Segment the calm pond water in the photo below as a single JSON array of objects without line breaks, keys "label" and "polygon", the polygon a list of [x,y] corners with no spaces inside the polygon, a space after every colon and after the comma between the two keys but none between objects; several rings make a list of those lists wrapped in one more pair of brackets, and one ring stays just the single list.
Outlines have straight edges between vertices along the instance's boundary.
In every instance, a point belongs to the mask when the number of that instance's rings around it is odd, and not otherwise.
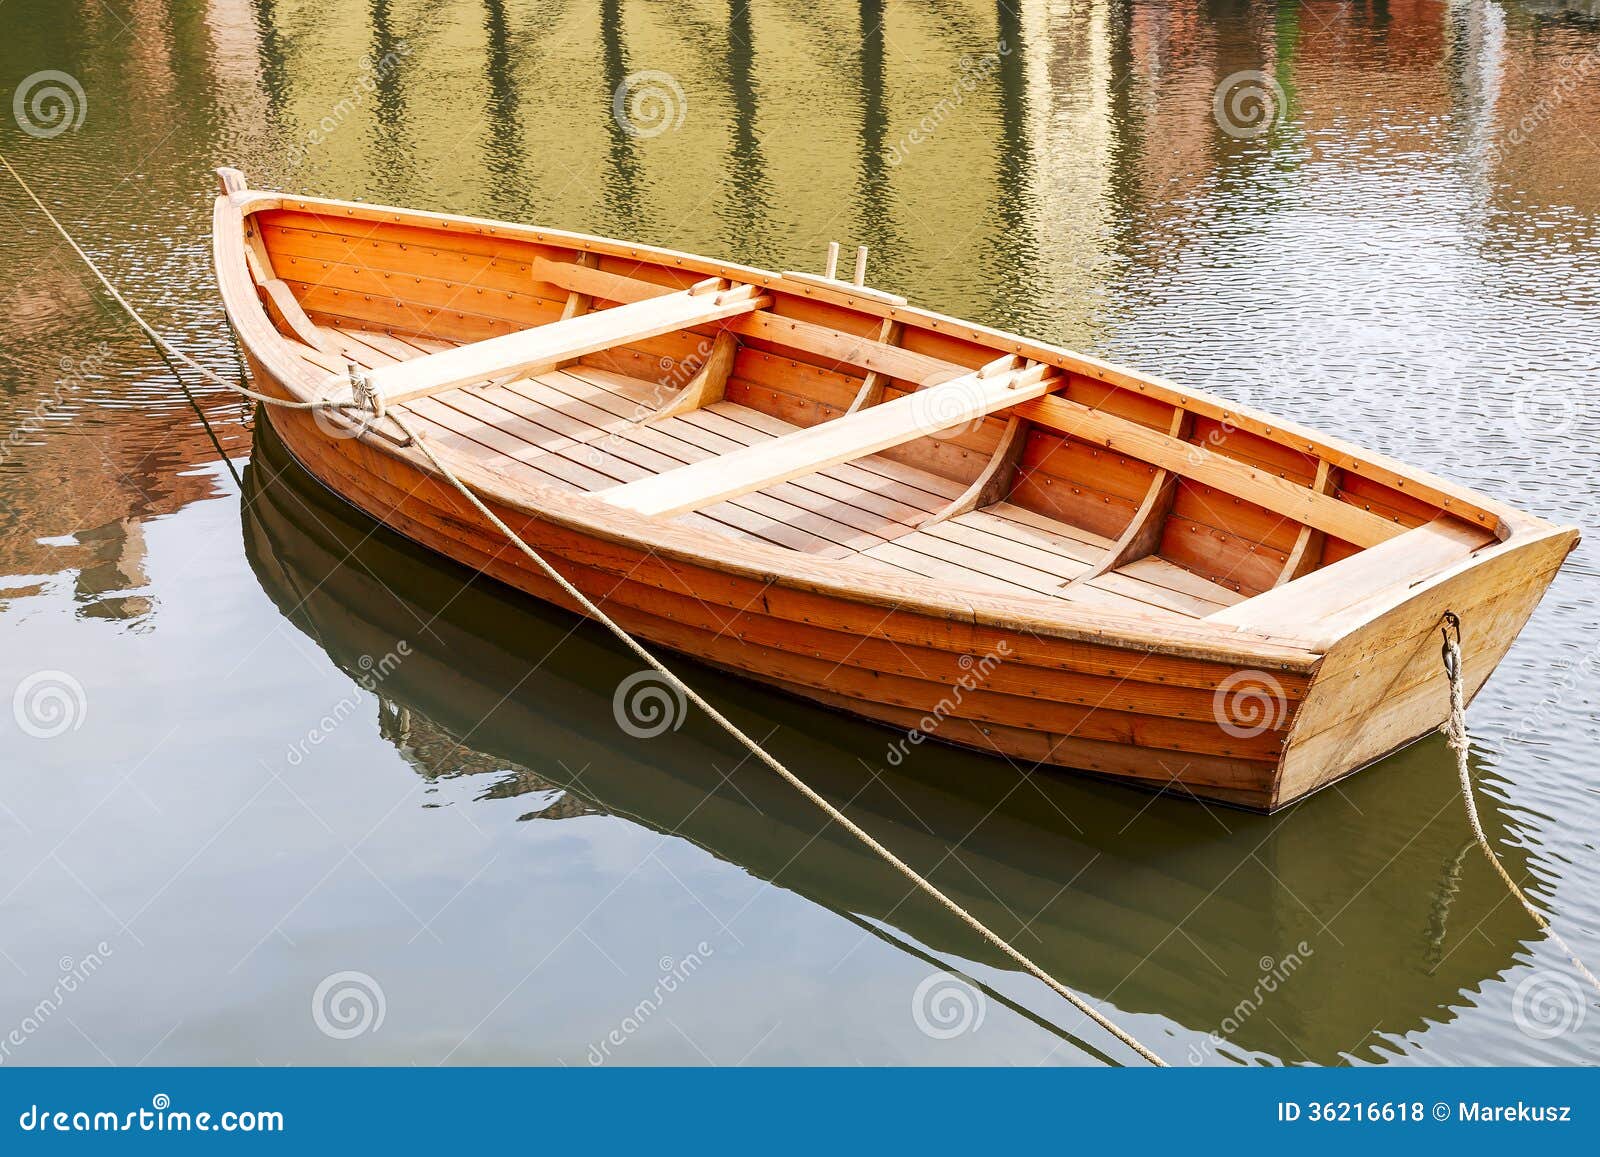
[{"label": "calm pond water", "polygon": [[[872,246],[871,280],[925,304],[1113,356],[1403,457],[1553,519],[1592,525],[1600,458],[1600,6],[1553,3],[883,3],[357,0],[7,0],[0,46],[0,145],[163,330],[220,373],[236,367],[209,270],[210,167],[232,163],[262,186],[542,222],[787,268],[817,268],[828,240]],[[412,548],[321,492],[229,395],[194,383],[199,410],[10,185],[0,185],[0,694],[0,809],[0,1062],[32,1063],[1124,1064],[1128,1051],[979,944],[697,720],[646,741],[618,731],[611,694],[635,666],[596,632]],[[1175,1064],[1592,1063],[1600,1058],[1600,1004],[1498,885],[1471,842],[1446,746],[1435,737],[1274,819],[1224,812],[928,746],[889,767],[889,734],[688,666],[689,678],[906,858]],[[1590,962],[1600,959],[1597,540],[1582,545],[1471,714],[1487,827],[1509,866]]]}]

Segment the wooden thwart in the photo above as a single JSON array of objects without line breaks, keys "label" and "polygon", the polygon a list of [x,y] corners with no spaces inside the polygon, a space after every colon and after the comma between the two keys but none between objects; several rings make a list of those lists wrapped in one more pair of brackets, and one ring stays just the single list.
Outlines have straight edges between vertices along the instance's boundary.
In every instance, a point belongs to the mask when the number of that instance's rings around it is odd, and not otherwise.
[{"label": "wooden thwart", "polygon": [[1049,366],[1015,367],[1015,359],[1007,358],[951,381],[773,440],[599,493],[610,504],[646,515],[669,516],[685,513],[967,423],[1048,392],[1063,381]]},{"label": "wooden thwart", "polygon": [[689,289],[492,338],[371,371],[367,380],[388,404],[396,404],[466,384],[488,380],[507,373],[534,370],[690,327],[715,322],[765,307],[771,300],[747,286],[722,291],[704,283]]}]

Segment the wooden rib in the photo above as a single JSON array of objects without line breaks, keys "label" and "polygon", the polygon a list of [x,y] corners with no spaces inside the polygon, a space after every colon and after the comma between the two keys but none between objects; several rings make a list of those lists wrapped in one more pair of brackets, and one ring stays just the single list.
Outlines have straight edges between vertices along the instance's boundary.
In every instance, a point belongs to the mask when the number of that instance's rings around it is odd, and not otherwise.
[{"label": "wooden rib", "polygon": [[[592,305],[592,296],[574,289],[569,291],[568,296],[561,313],[561,320],[567,320],[588,312]],[[573,263],[582,268],[592,268],[597,262],[595,255],[589,252],[581,252],[575,258]],[[541,258],[534,262],[533,275],[535,280],[547,280],[539,275],[539,266],[552,264]]]},{"label": "wooden rib", "polygon": [[[1134,561],[1156,553],[1166,521],[1170,515],[1177,492],[1179,476],[1169,469],[1157,468],[1142,502],[1110,551],[1089,571],[1073,580],[1074,584],[1083,584]],[[1171,436],[1186,441],[1192,431],[1193,415],[1179,408],[1174,412],[1168,431]]]},{"label": "wooden rib", "polygon": [[771,300],[740,288],[722,292],[697,292],[697,288],[490,338],[372,372],[369,382],[391,404],[507,374],[547,368],[577,357],[697,325],[711,323],[759,308]]},{"label": "wooden rib", "polygon": [[1009,418],[998,445],[984,469],[965,491],[941,510],[931,515],[919,524],[923,529],[935,525],[977,509],[1003,500],[1008,494],[1019,464],[1026,439],[1026,424],[1020,419],[1014,416]]},{"label": "wooden rib", "polygon": [[[854,413],[866,407],[874,405],[881,401],[887,378],[880,370],[869,370],[865,376],[859,390],[847,409],[846,413]],[[881,323],[877,340],[884,345],[898,346],[904,329],[901,324],[886,318]]]},{"label": "wooden rib", "polygon": [[331,353],[331,347],[301,306],[286,283],[272,276],[257,285],[258,294],[274,324],[300,341],[316,349]]},{"label": "wooden rib", "polygon": [[1294,521],[1310,525],[1363,548],[1391,540],[1406,528],[1352,505],[1211,450],[1059,396],[1038,397],[1018,407],[1018,414],[1037,424],[1069,434],[1085,442],[1122,452],[1265,508]]},{"label": "wooden rib", "polygon": [[[1302,525],[1296,541],[1274,585],[1281,586],[1314,571],[1320,565],[1326,536],[1324,532],[1309,525]],[[1322,494],[1332,494],[1338,483],[1339,471],[1324,459],[1319,459],[1316,473],[1311,489]]]},{"label": "wooden rib", "polygon": [[728,378],[738,351],[738,340],[725,329],[718,333],[704,362],[694,376],[678,394],[661,405],[647,420],[653,422],[675,416],[722,401]]},{"label": "wooden rib", "polygon": [[905,396],[854,415],[799,430],[771,442],[605,492],[602,496],[612,505],[649,516],[677,515],[936,433],[927,427],[933,414],[943,429],[969,422],[1042,394],[1057,384],[1047,367],[1002,369],[1015,361],[1007,357],[961,378]]}]

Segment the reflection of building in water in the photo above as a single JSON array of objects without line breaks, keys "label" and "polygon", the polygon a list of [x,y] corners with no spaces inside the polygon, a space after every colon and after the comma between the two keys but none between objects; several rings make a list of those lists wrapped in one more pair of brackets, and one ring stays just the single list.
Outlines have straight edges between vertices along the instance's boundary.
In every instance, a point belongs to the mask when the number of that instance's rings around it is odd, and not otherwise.
[{"label": "reflection of building in water", "polygon": [[543,819],[566,819],[605,814],[602,809],[581,799],[521,765],[477,751],[461,742],[414,709],[379,697],[379,733],[392,743],[405,761],[427,782],[477,775],[497,777],[477,799],[486,800],[529,796],[540,806],[518,818],[522,820]]}]

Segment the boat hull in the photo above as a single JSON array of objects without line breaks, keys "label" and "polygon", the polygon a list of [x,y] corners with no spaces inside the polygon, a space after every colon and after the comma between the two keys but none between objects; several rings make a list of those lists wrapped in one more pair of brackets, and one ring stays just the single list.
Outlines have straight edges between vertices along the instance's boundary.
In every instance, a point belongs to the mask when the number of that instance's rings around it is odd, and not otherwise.
[{"label": "boat hull", "polygon": [[[1439,728],[1447,714],[1448,690],[1439,660],[1436,604],[1460,609],[1471,694],[1477,692],[1525,622],[1569,547],[1555,537],[1504,555],[1498,566],[1471,571],[1334,650],[1310,673],[1154,654],[1141,648],[1054,640],[834,599],[588,536],[523,511],[496,505],[499,514],[626,630],[651,643],[893,729],[886,733],[884,760],[899,765],[925,741],[953,744],[1021,763],[1091,773],[1145,788],[1263,812],[1286,806]],[[267,408],[264,413],[297,461],[335,494],[419,544],[574,613],[581,610],[453,490],[407,461],[361,439],[332,439],[304,413]],[[270,375],[256,362],[257,384],[273,389]],[[1508,589],[1503,571],[1526,579]]]},{"label": "boat hull", "polygon": [[[1275,805],[1284,737],[1309,683],[1308,673],[1152,653],[1144,648],[1054,639],[832,598],[717,567],[711,559],[697,565],[583,533],[493,502],[490,507],[618,623],[643,640],[888,727],[884,760],[899,765],[924,742],[951,743],[1032,766],[1038,764],[1108,776],[1150,788],[1265,812]],[[452,489],[408,461],[358,438],[333,439],[305,413],[266,407],[263,412],[290,452],[316,479],[354,506],[425,547],[571,612],[581,609]],[[1238,687],[1263,689],[1270,728],[1244,721],[1225,730],[1216,720],[1218,693]],[[258,386],[281,393],[258,362],[253,364]]]},{"label": "boat hull", "polygon": [[[609,503],[600,497],[517,481],[491,458],[453,456],[458,471],[494,512],[612,619],[641,640],[886,726],[884,763],[905,763],[925,741],[960,745],[1022,765],[1066,768],[1229,805],[1268,812],[1296,801],[1441,726],[1449,694],[1436,644],[1446,610],[1461,617],[1469,695],[1477,693],[1532,611],[1579,535],[1388,464],[1368,465],[1349,450],[1303,440],[1324,457],[1315,481],[1306,485],[1181,440],[1188,425],[1174,419],[1169,435],[1052,397],[1018,408],[1025,421],[1070,423],[1163,461],[1333,526],[1375,531],[1356,489],[1335,500],[1329,462],[1392,482],[1391,501],[1418,504],[1417,493],[1435,496],[1407,524],[1381,526],[1369,554],[1344,543],[1342,561],[1292,582],[1302,550],[1322,553],[1323,534],[1305,523],[1282,563],[1252,546],[1247,553],[1284,578],[1220,613],[1183,621],[1101,612],[1091,605],[1012,596],[740,540]],[[304,410],[263,409],[292,455],[333,493],[425,547],[571,612],[583,609],[392,431],[362,430]],[[283,203],[226,183],[216,214],[217,267],[223,298],[259,391],[301,402],[321,388],[278,299],[248,269],[246,212]],[[414,230],[432,221],[456,243],[490,248],[549,238],[524,227],[325,202],[322,209],[381,228]],[[1069,355],[969,328],[962,340],[991,353],[1006,346],[1072,370],[1083,390],[1161,391],[1200,411],[1216,405]],[[781,277],[586,237],[581,249],[770,285]],[[1394,546],[1440,552],[1408,583],[1389,568]],[[1226,424],[1253,422],[1258,451],[1271,427],[1262,419],[1219,410]],[[628,715],[633,706],[619,687],[618,726],[649,729]],[[1212,504],[1248,514],[1251,504],[1218,493]],[[313,323],[302,317],[299,336],[318,341]],[[938,330],[943,319],[900,310]],[[358,322],[363,333],[384,334],[381,323]],[[1368,582],[1352,599],[1347,577]],[[457,343],[485,335],[450,333]]]}]

